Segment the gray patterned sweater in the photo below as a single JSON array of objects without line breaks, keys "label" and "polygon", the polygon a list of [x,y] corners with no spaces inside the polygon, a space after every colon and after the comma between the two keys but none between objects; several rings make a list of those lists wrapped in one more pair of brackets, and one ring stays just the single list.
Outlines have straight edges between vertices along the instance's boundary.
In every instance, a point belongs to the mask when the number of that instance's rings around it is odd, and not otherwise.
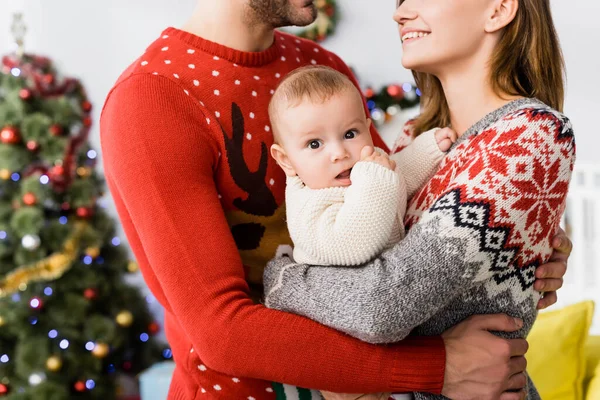
[{"label": "gray patterned sweater", "polygon": [[[271,261],[264,273],[265,303],[268,307],[302,315],[365,341],[373,343],[388,343],[401,340],[408,335],[438,335],[473,314],[505,313],[524,319],[524,327],[513,337],[526,337],[536,317],[536,305],[540,295],[533,290],[535,268],[546,261],[551,253],[550,243],[564,210],[568,188],[575,157],[575,145],[571,124],[566,117],[535,99],[518,99],[485,116],[460,137],[444,160],[435,176],[411,199],[405,220],[408,232],[406,238],[368,263],[357,267],[326,267],[297,264],[285,256]],[[439,399],[445,397],[416,392],[416,399]],[[530,383],[529,399],[539,398],[535,387]]]}]

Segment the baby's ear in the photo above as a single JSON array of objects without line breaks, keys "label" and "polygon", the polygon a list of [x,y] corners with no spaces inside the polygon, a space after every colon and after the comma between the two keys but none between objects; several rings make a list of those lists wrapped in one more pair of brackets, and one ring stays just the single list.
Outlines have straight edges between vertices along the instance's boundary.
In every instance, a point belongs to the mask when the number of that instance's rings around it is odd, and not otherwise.
[{"label": "baby's ear", "polygon": [[295,170],[291,163],[287,154],[283,148],[278,144],[273,144],[270,149],[271,155],[276,161],[278,164],[284,171],[286,175],[292,177],[297,175]]}]

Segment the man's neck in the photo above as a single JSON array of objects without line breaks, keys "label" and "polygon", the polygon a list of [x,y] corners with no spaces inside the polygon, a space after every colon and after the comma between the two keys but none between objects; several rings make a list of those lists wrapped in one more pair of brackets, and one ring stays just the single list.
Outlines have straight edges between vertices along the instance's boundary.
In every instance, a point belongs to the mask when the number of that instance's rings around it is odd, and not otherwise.
[{"label": "man's neck", "polygon": [[486,115],[520,96],[501,96],[495,93],[490,83],[490,72],[488,68],[480,68],[486,63],[468,62],[471,67],[465,65],[454,68],[452,72],[439,77],[442,84],[450,112],[451,124],[452,128],[461,136],[474,124]]},{"label": "man's neck", "polygon": [[183,30],[208,40],[240,51],[257,52],[265,50],[272,45],[274,38],[274,31],[273,27],[253,21],[251,17],[240,8],[239,3],[231,0],[222,0],[218,1],[199,1],[191,18],[182,26]]}]

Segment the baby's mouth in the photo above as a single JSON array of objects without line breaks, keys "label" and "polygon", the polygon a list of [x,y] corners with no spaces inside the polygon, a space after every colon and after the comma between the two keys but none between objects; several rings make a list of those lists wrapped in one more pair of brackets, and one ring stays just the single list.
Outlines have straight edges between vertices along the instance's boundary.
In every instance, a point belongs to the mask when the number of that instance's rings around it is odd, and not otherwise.
[{"label": "baby's mouth", "polygon": [[336,179],[348,179],[350,177],[351,171],[353,169],[347,169],[336,176]]}]

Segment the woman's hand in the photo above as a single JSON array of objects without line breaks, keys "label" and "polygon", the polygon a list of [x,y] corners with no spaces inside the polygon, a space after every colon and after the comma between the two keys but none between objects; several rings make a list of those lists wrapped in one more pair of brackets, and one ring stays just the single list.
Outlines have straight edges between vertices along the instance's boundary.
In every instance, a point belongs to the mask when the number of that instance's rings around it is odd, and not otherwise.
[{"label": "woman's hand", "polygon": [[537,308],[544,309],[556,303],[557,299],[556,291],[562,287],[563,283],[563,279],[567,269],[567,262],[572,250],[572,243],[563,230],[559,228],[557,234],[553,239],[552,246],[554,250],[549,261],[545,264],[537,268],[535,275],[537,279],[534,284],[534,289],[540,292],[544,293],[544,297],[539,301]]}]

